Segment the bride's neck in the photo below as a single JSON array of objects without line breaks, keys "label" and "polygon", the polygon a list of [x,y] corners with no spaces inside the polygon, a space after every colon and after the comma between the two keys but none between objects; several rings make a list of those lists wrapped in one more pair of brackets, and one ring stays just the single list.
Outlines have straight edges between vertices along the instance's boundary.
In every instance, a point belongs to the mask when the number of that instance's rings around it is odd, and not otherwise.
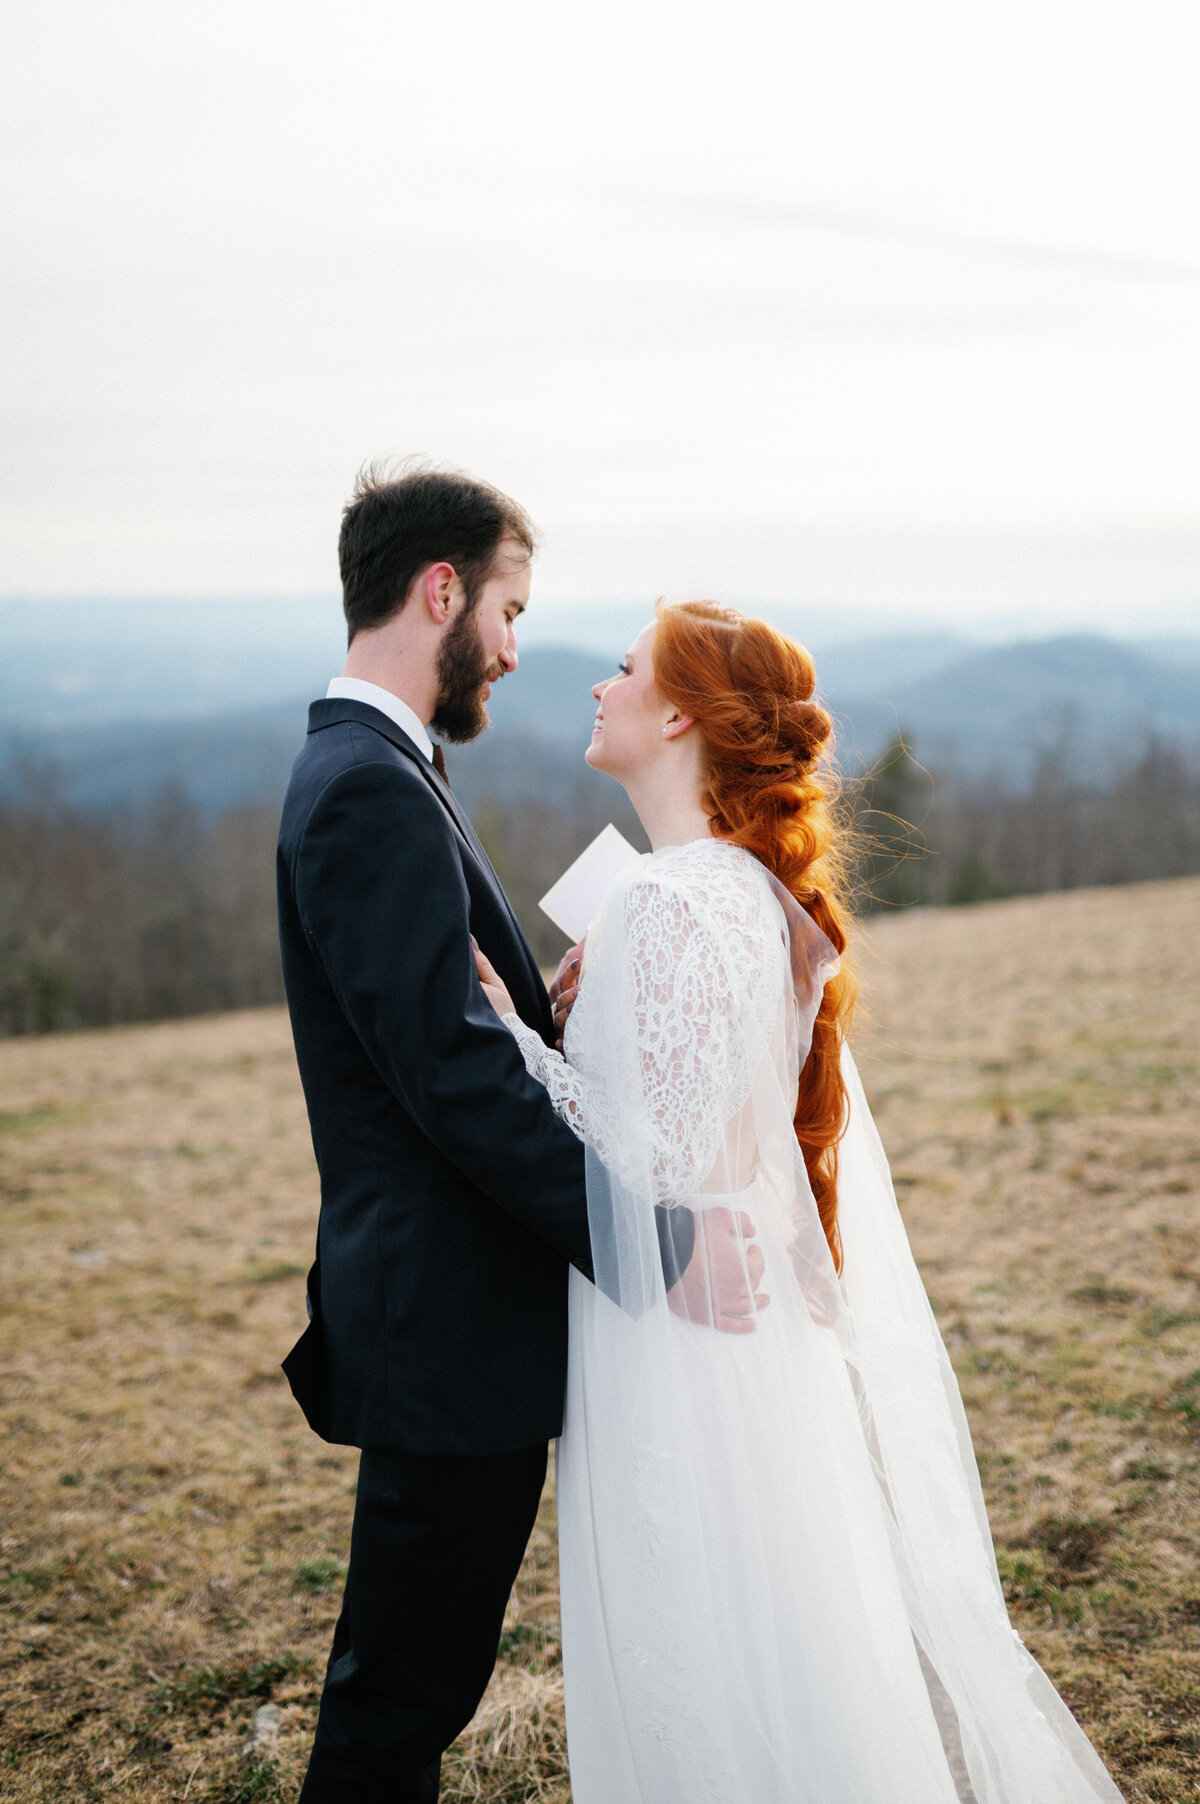
[{"label": "bride's neck", "polygon": [[676,783],[664,781],[661,772],[657,772],[644,782],[628,781],[624,785],[655,852],[670,846],[682,845],[711,836],[710,818],[701,806],[695,782]]}]

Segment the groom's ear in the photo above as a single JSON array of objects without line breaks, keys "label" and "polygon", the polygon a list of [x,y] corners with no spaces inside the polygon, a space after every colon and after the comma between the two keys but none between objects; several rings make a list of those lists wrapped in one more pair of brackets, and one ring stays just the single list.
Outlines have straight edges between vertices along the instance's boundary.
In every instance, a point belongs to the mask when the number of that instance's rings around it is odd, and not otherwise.
[{"label": "groom's ear", "polygon": [[459,585],[456,571],[450,563],[443,562],[429,565],[419,580],[421,604],[437,625],[443,625],[452,609],[456,589]]}]

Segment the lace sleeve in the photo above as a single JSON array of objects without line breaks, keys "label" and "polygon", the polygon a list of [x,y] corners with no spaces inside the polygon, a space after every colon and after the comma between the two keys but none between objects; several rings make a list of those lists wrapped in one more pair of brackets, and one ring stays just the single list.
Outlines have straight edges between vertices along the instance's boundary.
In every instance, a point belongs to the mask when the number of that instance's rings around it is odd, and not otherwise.
[{"label": "lace sleeve", "polygon": [[572,1129],[581,1140],[595,1142],[595,1122],[588,1133],[589,1112],[586,1089],[580,1074],[555,1050],[547,1047],[539,1034],[514,1013],[507,1013],[501,1019],[516,1038],[529,1073],[546,1088],[555,1111]]},{"label": "lace sleeve", "polygon": [[550,1048],[514,1015],[504,1017],[518,1040],[529,1072],[546,1087],[557,1114],[615,1171],[623,1169],[626,1149],[639,1142],[649,1151],[657,1202],[669,1205],[694,1195],[714,1164],[730,1117],[744,1100],[744,1078],[735,1049],[736,984],[706,910],[673,885],[645,877],[630,886],[624,901],[624,941],[630,961],[632,1029],[637,1044],[622,1049],[620,1089],[591,1080],[587,1072],[612,1067],[611,1047],[595,1058],[588,1058],[589,1001],[585,976],[571,1025],[580,1057],[577,1065]]}]

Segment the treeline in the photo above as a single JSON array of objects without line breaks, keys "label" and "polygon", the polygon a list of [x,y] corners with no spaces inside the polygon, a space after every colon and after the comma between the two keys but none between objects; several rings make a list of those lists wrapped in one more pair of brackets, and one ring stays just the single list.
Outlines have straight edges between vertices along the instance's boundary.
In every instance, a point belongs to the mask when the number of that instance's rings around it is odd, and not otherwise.
[{"label": "treeline", "polygon": [[[0,1037],[229,1010],[284,1001],[276,930],[275,851],[280,807],[274,800],[207,815],[177,786],[162,789],[150,804],[97,814],[70,806],[54,768],[24,765],[0,803]],[[472,807],[476,825],[541,962],[555,964],[565,944],[564,935],[536,908],[539,897],[610,818],[639,845],[645,843],[627,798],[606,778],[558,785],[553,803],[530,797],[503,804],[486,797]]]},{"label": "treeline", "polygon": [[275,805],[240,807],[209,820],[180,789],[164,789],[149,806],[95,817],[69,807],[53,772],[24,770],[17,795],[0,803],[0,1033],[17,1034],[209,1012],[280,1002],[283,995],[275,926],[273,852],[279,812]]},{"label": "treeline", "polygon": [[[0,1034],[20,1034],[250,1007],[283,1000],[275,925],[274,852],[279,809],[273,801],[206,817],[178,788],[161,792],[150,806],[97,816],[70,807],[52,771],[28,769],[0,805]],[[966,783],[928,772],[900,735],[867,775],[847,785],[846,804],[857,837],[860,909],[964,903],[1023,893],[1200,873],[1200,765],[1183,749],[1151,740],[1105,785],[1094,784],[1066,744],[1044,754],[1031,785],[1009,788],[1000,778]],[[497,801],[485,792],[466,795],[479,831],[541,962],[553,966],[564,947],[564,937],[537,909],[537,900],[608,819],[639,845],[646,843],[622,791],[591,774],[565,782],[548,756],[541,796]]]},{"label": "treeline", "polygon": [[1040,754],[1030,779],[1017,788],[994,776],[986,780],[956,780],[924,768],[902,732],[850,794],[851,812],[859,838],[860,906],[864,910],[921,904],[958,905],[1008,896],[1200,874],[1200,757],[1183,747],[1151,738],[1105,783],[1098,783],[1068,737]]}]

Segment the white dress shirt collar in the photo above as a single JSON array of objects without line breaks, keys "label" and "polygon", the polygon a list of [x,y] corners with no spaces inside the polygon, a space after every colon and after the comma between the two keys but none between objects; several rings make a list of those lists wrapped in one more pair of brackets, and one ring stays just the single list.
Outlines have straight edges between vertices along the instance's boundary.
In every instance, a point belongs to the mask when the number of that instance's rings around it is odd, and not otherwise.
[{"label": "white dress shirt collar", "polygon": [[326,693],[327,698],[355,700],[376,708],[390,719],[411,739],[428,761],[433,762],[433,747],[425,726],[410,706],[391,692],[378,685],[362,679],[342,676],[333,678],[329,683]]}]

